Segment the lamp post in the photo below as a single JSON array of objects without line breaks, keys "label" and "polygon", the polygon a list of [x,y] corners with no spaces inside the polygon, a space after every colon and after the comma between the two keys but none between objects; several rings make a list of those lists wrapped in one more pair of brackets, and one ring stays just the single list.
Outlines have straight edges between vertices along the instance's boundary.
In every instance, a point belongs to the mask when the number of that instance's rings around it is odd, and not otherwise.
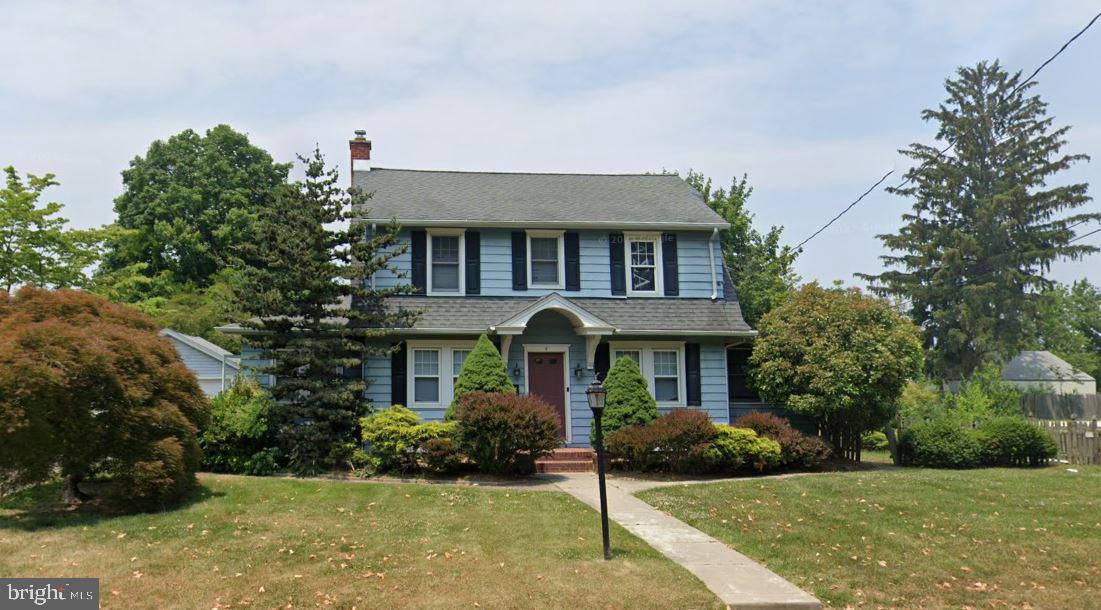
[{"label": "lamp post", "polygon": [[601,519],[604,559],[611,560],[611,554],[606,491],[604,449],[603,445],[602,418],[607,392],[598,377],[589,387],[586,391],[586,396],[595,420],[595,437]]}]

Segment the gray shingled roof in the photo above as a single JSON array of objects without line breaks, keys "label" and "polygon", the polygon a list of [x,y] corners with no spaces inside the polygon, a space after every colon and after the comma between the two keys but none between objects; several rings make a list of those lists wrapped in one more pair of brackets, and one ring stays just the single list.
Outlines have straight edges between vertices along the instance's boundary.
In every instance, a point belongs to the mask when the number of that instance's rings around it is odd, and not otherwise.
[{"label": "gray shingled roof", "polygon": [[1003,366],[1002,376],[1003,380],[1024,381],[1093,381],[1092,377],[1086,373],[1076,369],[1070,364],[1048,351],[1023,351]]},{"label": "gray shingled roof", "polygon": [[[753,332],[743,319],[737,301],[711,301],[707,299],[673,299],[651,298],[619,299],[566,297],[572,302],[617,328],[619,333],[626,334],[639,331],[712,332],[719,334],[739,334]],[[508,319],[536,301],[538,297],[428,297],[404,296],[391,299],[388,305],[421,311],[421,315],[413,327],[418,330],[436,329],[478,331],[482,332]]]},{"label": "gray shingled roof", "polygon": [[673,175],[641,175],[505,173],[412,170],[376,168],[353,173],[353,185],[373,195],[366,207],[364,218],[378,220],[396,219],[406,225],[447,224],[456,225],[507,226],[521,223],[532,228],[582,226],[605,224],[625,228],[724,228],[729,225],[705,204],[700,194],[682,179]]}]

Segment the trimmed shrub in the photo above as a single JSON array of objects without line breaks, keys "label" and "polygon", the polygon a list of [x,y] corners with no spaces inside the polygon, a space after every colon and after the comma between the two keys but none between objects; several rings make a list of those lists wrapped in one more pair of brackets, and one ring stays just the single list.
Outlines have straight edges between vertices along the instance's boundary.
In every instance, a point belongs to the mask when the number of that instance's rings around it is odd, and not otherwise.
[{"label": "trimmed shrub", "polygon": [[760,436],[768,438],[778,442],[781,448],[781,466],[805,469],[816,469],[832,456],[832,451],[828,444],[820,437],[806,435],[796,430],[785,420],[772,414],[761,412],[751,412],[739,418],[733,423],[735,427],[752,429]]},{"label": "trimmed shrub", "polygon": [[377,472],[409,472],[418,469],[418,451],[429,440],[454,437],[456,424],[436,422],[422,423],[418,415],[402,405],[394,405],[386,409],[377,412],[361,420],[362,438],[367,445],[366,451],[370,466]]},{"label": "trimmed shrub", "polygon": [[758,436],[753,430],[746,428],[737,428],[722,424],[714,425],[717,434],[704,451],[704,457],[709,469],[714,472],[734,472],[749,466],[758,472],[763,472],[779,465],[781,458],[781,445],[774,440]]},{"label": "trimmed shrub", "polygon": [[[620,357],[612,366],[603,384],[607,392],[602,424],[604,435],[607,437],[619,430],[629,426],[646,424],[657,419],[660,414],[655,401],[650,392],[646,381],[634,360],[628,357]],[[590,438],[595,444],[595,427],[592,426]]]},{"label": "trimmed shrub", "polygon": [[689,409],[676,409],[668,414],[657,418],[648,424],[629,426],[616,431],[608,437],[606,445],[610,453],[624,460],[631,469],[644,471],[653,470],[666,470],[678,473],[698,472],[706,469],[705,451],[709,444],[718,434],[708,415],[701,411]]},{"label": "trimmed shrub", "polygon": [[460,397],[472,392],[484,392],[510,394],[515,394],[516,389],[509,379],[506,367],[498,350],[485,334],[482,333],[473,349],[464,362],[454,386],[454,398],[445,413],[445,420],[449,421],[455,418],[455,411]]},{"label": "trimmed shrub", "polygon": [[448,437],[431,438],[422,445],[419,454],[424,469],[429,472],[437,474],[449,474],[457,471],[462,467],[463,458],[459,444],[454,438]]},{"label": "trimmed shrub", "polygon": [[954,422],[946,420],[938,420],[915,426],[905,431],[900,439],[899,450],[903,464],[937,468],[971,468],[977,466],[980,460],[980,445],[973,435]]},{"label": "trimmed shrub", "polygon": [[865,432],[862,436],[862,447],[864,450],[877,451],[883,451],[889,449],[889,443],[886,434],[882,431],[877,430]]},{"label": "trimmed shrub", "polygon": [[460,398],[456,410],[458,425],[458,440],[461,451],[472,459],[482,471],[492,474],[505,475],[528,474],[534,471],[534,462],[562,444],[558,432],[558,418],[552,408],[535,396],[481,392],[471,392]]},{"label": "trimmed shrub", "polygon": [[279,454],[274,437],[275,427],[271,421],[271,412],[274,406],[274,399],[254,381],[241,374],[229,388],[216,396],[211,403],[211,422],[198,438],[203,451],[203,467],[212,472],[258,475],[270,474],[279,468]]},{"label": "trimmed shrub", "polygon": [[1000,417],[984,421],[974,433],[980,448],[980,459],[983,464],[1005,466],[1036,466],[1043,465],[1057,454],[1057,447],[1050,435],[1035,425],[1022,418],[1016,417]]}]

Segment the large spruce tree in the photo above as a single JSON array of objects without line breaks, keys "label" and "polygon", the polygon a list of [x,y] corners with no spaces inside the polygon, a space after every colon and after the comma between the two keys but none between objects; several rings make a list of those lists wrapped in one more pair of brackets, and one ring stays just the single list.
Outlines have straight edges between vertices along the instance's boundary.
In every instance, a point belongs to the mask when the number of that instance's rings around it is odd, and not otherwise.
[{"label": "large spruce tree", "polygon": [[323,156],[316,149],[310,158],[300,157],[305,166],[305,179],[279,189],[259,214],[256,241],[240,248],[241,259],[249,263],[242,266],[243,306],[253,318],[246,324],[257,332],[249,338],[260,358],[271,363],[262,371],[274,376],[275,417],[279,436],[293,470],[304,475],[337,466],[357,440],[358,418],[367,413],[366,382],[360,373],[363,359],[370,355],[388,355],[392,349],[384,339],[388,328],[409,326],[415,318],[411,312],[385,308],[384,299],[409,290],[407,286],[376,290],[363,280],[381,269],[393,269],[393,259],[406,249],[398,240],[398,226],[380,226],[369,234],[367,227],[355,221],[355,208],[369,198],[356,190],[340,188],[338,171],[326,168]]},{"label": "large spruce tree", "polygon": [[1101,213],[1073,213],[1089,200],[1086,183],[1051,185],[1054,176],[1088,156],[1062,153],[1069,127],[1054,127],[1045,102],[1028,92],[1036,83],[1022,84],[1021,73],[1009,74],[996,63],[983,62],[973,67],[960,67],[956,78],[946,80],[947,99],[937,108],[923,111],[922,118],[939,124],[937,140],[953,144],[951,153],[943,153],[941,147],[915,143],[900,152],[918,163],[906,175],[907,181],[889,192],[914,200],[913,211],[903,215],[904,226],[897,233],[878,236],[893,253],[882,258],[891,269],[877,275],[862,275],[879,294],[899,297],[908,304],[913,320],[922,327],[931,374],[956,378],[968,376],[985,360],[1010,358],[1034,339],[1041,291],[1051,284],[1043,275],[1058,258],[1078,258],[1098,248],[1075,242],[1075,227],[1101,218]]}]

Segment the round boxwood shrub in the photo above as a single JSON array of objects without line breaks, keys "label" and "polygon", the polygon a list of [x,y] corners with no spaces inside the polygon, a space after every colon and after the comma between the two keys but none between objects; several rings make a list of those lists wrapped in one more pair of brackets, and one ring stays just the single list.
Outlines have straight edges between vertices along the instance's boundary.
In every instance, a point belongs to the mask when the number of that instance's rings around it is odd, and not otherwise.
[{"label": "round boxwood shrub", "polygon": [[[660,414],[655,400],[649,390],[646,380],[638,366],[631,357],[620,357],[611,367],[603,384],[607,392],[605,407],[602,422],[603,432],[606,437],[625,427],[646,424],[657,419]],[[595,444],[595,420],[591,429],[591,440]]]},{"label": "round boxwood shrub", "polygon": [[758,436],[752,429],[740,428],[719,424],[714,427],[717,434],[704,451],[704,456],[710,471],[727,473],[735,472],[747,467],[760,472],[772,469],[781,463],[781,445],[772,439]]},{"label": "round boxwood shrub", "polygon": [[983,464],[1003,466],[1036,466],[1043,465],[1057,454],[1057,447],[1051,436],[1037,426],[1020,417],[1007,416],[990,419],[981,424],[974,434],[980,448],[980,458]]},{"label": "round boxwood shrub", "polygon": [[943,420],[935,420],[930,422],[917,425],[905,431],[900,440],[900,455],[904,464],[937,468],[971,468],[979,465],[981,447],[973,434],[951,421]]},{"label": "round boxwood shrub", "polygon": [[459,401],[455,412],[458,420],[458,440],[461,451],[475,462],[479,469],[490,474],[505,475],[529,474],[534,471],[534,464],[536,460],[550,453],[562,444],[558,434],[559,422],[554,410],[536,396],[479,392],[465,394]]},{"label": "round boxwood shrub", "polygon": [[862,436],[862,447],[864,450],[877,451],[884,451],[889,449],[889,443],[886,435],[883,431],[877,430],[865,432]]},{"label": "round boxwood shrub", "polygon": [[484,392],[514,394],[517,390],[509,379],[506,367],[498,350],[485,334],[481,334],[473,349],[464,362],[454,386],[454,398],[445,413],[445,420],[449,421],[455,418],[458,401],[463,396],[472,392]]}]

